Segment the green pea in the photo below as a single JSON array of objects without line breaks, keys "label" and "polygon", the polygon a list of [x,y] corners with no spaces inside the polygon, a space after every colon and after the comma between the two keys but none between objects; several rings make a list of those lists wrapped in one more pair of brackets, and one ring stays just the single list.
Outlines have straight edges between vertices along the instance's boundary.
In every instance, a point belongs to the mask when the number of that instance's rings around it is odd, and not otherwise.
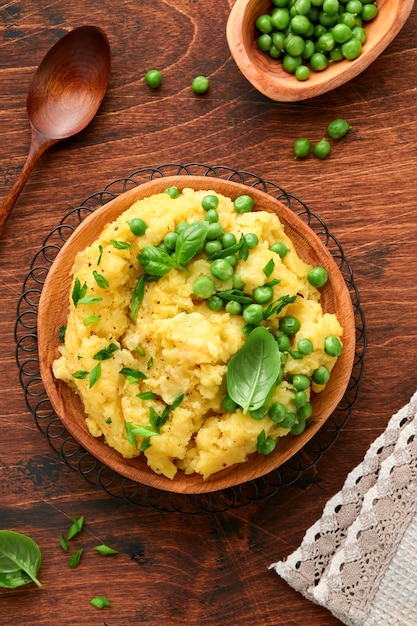
[{"label": "green pea", "polygon": [[272,45],[282,52],[284,51],[285,45],[285,41],[286,37],[284,33],[285,32],[273,32],[272,35]]},{"label": "green pea", "polygon": [[281,352],[284,352],[289,351],[291,347],[291,343],[289,338],[288,335],[284,334],[285,333],[281,333],[277,335],[276,339],[278,347]]},{"label": "green pea", "polygon": [[213,295],[208,298],[207,302],[207,306],[208,306],[210,310],[217,311],[222,309],[224,304],[224,302],[219,296]]},{"label": "green pea", "polygon": [[337,336],[330,335],[325,338],[324,343],[324,349],[326,353],[330,356],[337,357],[342,353],[342,344]]},{"label": "green pea", "polygon": [[327,383],[330,378],[330,373],[328,369],[325,365],[320,365],[319,367],[314,370],[312,374],[312,378],[313,382],[319,385],[323,385]]},{"label": "green pea", "polygon": [[242,306],[239,302],[233,301],[228,301],[225,307],[226,312],[227,312],[232,315],[239,315],[242,311]]},{"label": "green pea", "polygon": [[283,421],[286,416],[287,411],[285,407],[282,403],[278,402],[274,402],[271,406],[268,414],[270,418],[274,423],[279,423]]},{"label": "green pea", "polygon": [[262,305],[254,303],[247,306],[243,311],[243,318],[247,324],[257,324],[261,322],[263,318],[263,313],[264,313]]},{"label": "green pea", "polygon": [[357,38],[363,45],[365,42],[367,37],[366,32],[364,28],[360,26],[354,26],[352,29],[352,36]]},{"label": "green pea", "polygon": [[291,382],[294,388],[298,391],[302,391],[306,389],[310,386],[310,380],[307,375],[303,374],[295,374],[293,377]]},{"label": "green pea", "polygon": [[285,428],[289,428],[291,429],[294,425],[296,421],[297,417],[295,413],[289,412],[288,411],[285,417],[279,424],[280,427]]},{"label": "green pea", "polygon": [[315,71],[322,71],[328,67],[328,60],[326,56],[321,52],[316,52],[311,56],[310,60],[310,64],[311,68]]},{"label": "green pea", "polygon": [[210,266],[210,270],[213,276],[223,281],[229,280],[233,274],[233,266],[224,259],[217,259],[212,262]]},{"label": "green pea", "polygon": [[373,19],[377,16],[378,12],[377,6],[374,4],[365,4],[362,9],[362,11],[360,15],[363,21],[369,21]]},{"label": "green pea", "polygon": [[251,417],[256,420],[260,420],[264,418],[265,417],[267,413],[267,409],[265,407],[261,407],[258,409],[250,410],[249,412]]},{"label": "green pea", "polygon": [[209,81],[207,77],[200,75],[194,78],[191,84],[191,87],[194,93],[201,94],[203,94],[207,92],[209,88]]},{"label": "green pea", "polygon": [[158,88],[160,86],[162,82],[162,76],[161,72],[155,69],[150,69],[152,70],[147,71],[145,75],[145,80],[149,87],[150,87],[154,89]]},{"label": "green pea", "polygon": [[166,247],[169,251],[173,251],[175,248],[176,242],[178,238],[178,233],[174,232],[170,232],[165,235],[164,240],[163,240]]},{"label": "green pea", "polygon": [[355,16],[353,13],[347,12],[343,12],[339,17],[339,24],[341,24],[345,25],[351,29],[355,26]]},{"label": "green pea", "polygon": [[249,249],[253,249],[254,248],[258,245],[259,241],[258,235],[255,233],[246,233],[244,236],[245,242]]},{"label": "green pea", "polygon": [[289,25],[290,21],[290,15],[288,7],[281,7],[273,11],[270,18],[273,29],[280,31],[284,31]]},{"label": "green pea", "polygon": [[205,251],[207,254],[209,256],[220,251],[222,249],[222,245],[220,240],[216,239],[209,241],[206,242],[205,247]]},{"label": "green pea", "polygon": [[228,263],[234,268],[237,264],[238,260],[236,255],[235,254],[231,254],[224,257],[224,260]]},{"label": "green pea", "polygon": [[352,31],[350,27],[342,23],[338,23],[333,27],[332,32],[333,37],[336,43],[343,43],[348,40],[352,37]]},{"label": "green pea", "polygon": [[279,321],[279,329],[284,333],[289,336],[295,335],[298,331],[300,327],[300,322],[296,317],[289,315],[282,317]]},{"label": "green pea", "polygon": [[290,33],[287,37],[285,41],[285,50],[290,56],[296,57],[302,55],[305,45],[304,40],[301,36],[294,34]]},{"label": "green pea", "polygon": [[360,40],[353,36],[351,39],[342,44],[341,48],[343,56],[348,60],[353,60],[359,57],[362,51],[362,45]]},{"label": "green pea", "polygon": [[289,73],[294,74],[296,70],[296,68],[302,64],[302,59],[301,55],[295,57],[287,53],[287,54],[284,55],[282,63],[283,65],[284,70]]},{"label": "green pea", "polygon": [[271,35],[267,33],[263,33],[263,34],[259,36],[257,43],[258,43],[258,48],[263,52],[268,52],[270,49],[272,45],[272,39]]},{"label": "green pea", "polygon": [[297,14],[307,16],[311,9],[311,0],[296,0],[295,3],[295,8],[297,12]]},{"label": "green pea", "polygon": [[302,420],[305,421],[311,417],[313,410],[312,404],[310,402],[306,402],[305,404],[297,409],[297,418]]},{"label": "green pea", "polygon": [[319,37],[317,44],[320,51],[324,52],[328,52],[332,50],[335,46],[335,39],[332,33],[328,31]]},{"label": "green pea", "polygon": [[265,286],[260,286],[254,289],[253,296],[255,301],[260,304],[265,304],[271,301],[273,297],[273,288],[267,285],[263,285]]},{"label": "green pea", "polygon": [[165,193],[171,197],[173,199],[175,199],[179,197],[180,193],[177,187],[173,186],[170,187],[165,189],[164,192]]},{"label": "green pea", "polygon": [[327,127],[327,133],[330,137],[334,139],[338,139],[344,137],[347,133],[352,128],[347,121],[342,118],[338,118],[329,123]]},{"label": "green pea", "polygon": [[143,219],[139,218],[134,218],[127,221],[128,224],[132,233],[137,236],[142,236],[145,232],[147,228],[147,225]]},{"label": "green pea", "polygon": [[232,246],[236,244],[237,240],[235,234],[231,232],[227,232],[222,235],[221,240],[221,241],[223,248],[227,248]]},{"label": "green pea", "polygon": [[298,80],[302,81],[307,80],[310,76],[310,71],[308,67],[308,66],[302,64],[297,67],[295,71],[295,76]]},{"label": "green pea", "polygon": [[320,266],[316,266],[309,270],[307,274],[307,279],[311,285],[317,288],[323,287],[326,283],[328,279],[328,273],[325,268]]},{"label": "green pea", "polygon": [[282,51],[272,44],[268,51],[268,53],[271,58],[278,59],[281,57]]},{"label": "green pea", "polygon": [[267,14],[263,14],[256,19],[255,24],[256,27],[260,32],[265,33],[270,33],[272,32],[274,28],[272,24],[271,16]]},{"label": "green pea", "polygon": [[312,343],[310,339],[306,338],[300,338],[297,343],[297,348],[299,352],[303,355],[308,355],[312,353],[314,348]]},{"label": "green pea", "polygon": [[240,276],[238,275],[240,274],[234,274],[233,277],[233,288],[235,289],[242,290],[244,286],[244,282]]},{"label": "green pea", "polygon": [[314,54],[315,50],[315,44],[313,40],[308,38],[305,42],[304,50],[302,56],[304,60],[310,59],[313,54]]},{"label": "green pea", "polygon": [[330,52],[329,54],[330,60],[335,61],[340,61],[344,59],[341,49],[339,46],[335,46]]},{"label": "green pea", "polygon": [[226,411],[230,413],[234,413],[236,410],[238,406],[227,394],[222,400],[222,406]]},{"label": "green pea", "polygon": [[210,278],[206,276],[201,276],[194,281],[192,286],[193,292],[196,296],[202,298],[207,299],[215,293],[215,286],[214,281]]},{"label": "green pea", "polygon": [[248,195],[243,194],[243,195],[237,197],[233,203],[235,211],[238,213],[242,213],[251,212],[254,206],[253,199]]},{"label": "green pea", "polygon": [[319,141],[319,142],[315,144],[313,151],[314,155],[318,158],[323,159],[327,157],[330,153],[331,149],[330,143],[324,138]]},{"label": "green pea", "polygon": [[282,258],[283,258],[288,254],[289,250],[289,248],[282,242],[275,242],[271,247],[270,249],[277,254]]},{"label": "green pea", "polygon": [[218,222],[214,222],[209,224],[207,231],[206,237],[207,241],[209,241],[217,239],[222,236],[223,232],[223,228]]},{"label": "green pea", "polygon": [[296,420],[294,424],[291,428],[290,433],[293,435],[299,435],[303,433],[306,427],[306,421],[305,419],[301,419],[297,413],[296,418]]},{"label": "green pea", "polygon": [[290,22],[291,31],[297,35],[305,35],[309,29],[311,24],[310,20],[304,15],[295,15]]},{"label": "green pea", "polygon": [[338,23],[338,13],[330,14],[324,11],[319,12],[319,22],[324,26],[329,29],[337,23]]},{"label": "green pea", "polygon": [[363,6],[361,1],[359,0],[349,0],[346,5],[345,7],[346,11],[353,14],[354,15],[361,15]]},{"label": "green pea", "polygon": [[219,197],[213,194],[208,194],[203,197],[202,202],[202,208],[206,211],[212,210],[213,209],[217,209],[219,201]]},{"label": "green pea", "polygon": [[299,390],[301,391],[296,391],[293,398],[294,403],[297,408],[299,408],[303,406],[307,403],[308,399],[308,397],[305,391],[303,390]]},{"label": "green pea", "polygon": [[335,15],[338,13],[339,7],[339,1],[337,0],[324,0],[323,5],[323,11],[328,15]]},{"label": "green pea", "polygon": [[218,213],[216,209],[209,209],[206,213],[205,217],[205,221],[206,221],[210,223],[218,222],[219,218],[219,217]]},{"label": "green pea", "polygon": [[182,233],[185,229],[187,229],[189,225],[188,222],[183,221],[178,224],[175,230],[175,231],[178,235]]}]

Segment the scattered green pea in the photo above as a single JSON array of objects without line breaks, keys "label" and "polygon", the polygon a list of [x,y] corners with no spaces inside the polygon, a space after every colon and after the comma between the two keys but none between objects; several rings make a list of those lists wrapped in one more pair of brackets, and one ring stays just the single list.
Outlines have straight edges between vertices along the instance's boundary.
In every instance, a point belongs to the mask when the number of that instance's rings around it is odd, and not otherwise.
[{"label": "scattered green pea", "polygon": [[283,258],[288,254],[289,250],[289,248],[282,242],[275,242],[271,247],[270,249],[277,254],[282,258]]},{"label": "scattered green pea", "polygon": [[300,328],[300,322],[296,317],[289,315],[282,317],[279,321],[279,329],[285,334],[289,336],[295,335]]},{"label": "scattered green pea", "polygon": [[308,355],[312,353],[314,348],[312,343],[310,339],[306,338],[300,338],[297,343],[297,348],[299,352],[303,355]]},{"label": "scattered green pea", "polygon": [[309,270],[307,274],[307,279],[311,285],[317,288],[323,287],[326,283],[328,279],[328,273],[326,269],[320,266],[316,266]]},{"label": "scattered green pea", "polygon": [[234,208],[237,213],[242,213],[251,212],[253,208],[254,204],[252,197],[246,194],[239,196],[235,199],[233,204]]},{"label": "scattered green pea", "polygon": [[331,146],[329,142],[324,138],[323,137],[320,141],[315,144],[313,151],[314,155],[318,158],[323,159],[327,157],[330,153],[331,149]]},{"label": "scattered green pea", "polygon": [[164,192],[165,193],[168,195],[173,199],[174,199],[178,198],[180,194],[178,188],[174,186],[172,186],[170,187],[165,189]]},{"label": "scattered green pea", "polygon": [[194,93],[199,94],[203,94],[207,92],[209,88],[209,81],[207,77],[200,75],[201,76],[196,76],[193,80],[191,86]]},{"label": "scattered green pea", "polygon": [[143,219],[139,218],[134,218],[132,219],[127,221],[128,224],[132,233],[137,236],[142,236],[145,232],[147,228],[147,225]]},{"label": "scattered green pea", "polygon": [[198,297],[205,299],[207,299],[215,293],[215,285],[213,280],[209,277],[205,276],[201,276],[194,281],[193,286],[193,293]]},{"label": "scattered green pea", "polygon": [[310,154],[311,148],[311,143],[307,138],[303,137],[295,140],[293,148],[294,152],[294,158],[297,159],[306,158]]},{"label": "scattered green pea", "polygon": [[205,211],[208,211],[212,209],[217,209],[219,201],[219,197],[213,194],[207,194],[202,200],[202,206]]},{"label": "scattered green pea", "polygon": [[341,118],[337,118],[328,124],[327,128],[327,132],[328,136],[334,139],[338,139],[344,137],[347,133],[352,127],[345,119]]},{"label": "scattered green pea", "polygon": [[229,280],[233,274],[233,266],[224,259],[217,259],[212,262],[210,266],[210,270],[213,276],[223,281]]},{"label": "scattered green pea", "polygon": [[321,365],[316,369],[314,370],[312,374],[312,378],[313,382],[319,385],[323,385],[327,383],[330,377],[330,373],[328,369],[325,365]]},{"label": "scattered green pea", "polygon": [[247,306],[243,311],[243,318],[247,324],[258,324],[262,321],[264,312],[263,308],[261,304],[254,303]]},{"label": "scattered green pea", "polygon": [[225,307],[226,312],[227,312],[232,315],[239,315],[242,311],[242,306],[239,302],[235,301],[228,301]]},{"label": "scattered green pea", "polygon": [[259,241],[259,239],[256,233],[246,233],[244,236],[246,244],[250,250],[254,248],[258,245]]},{"label": "scattered green pea", "polygon": [[342,346],[341,342],[337,336],[332,335],[325,338],[324,345],[324,349],[327,354],[334,357],[339,356],[342,352]]},{"label": "scattered green pea", "polygon": [[254,301],[260,304],[265,304],[271,301],[273,297],[273,291],[272,287],[268,285],[263,285],[265,286],[260,286],[254,289],[253,295]]},{"label": "scattered green pea", "polygon": [[155,69],[150,69],[152,70],[147,71],[145,75],[145,80],[149,87],[150,87],[154,89],[158,88],[160,86],[162,82],[162,76],[161,72]]}]

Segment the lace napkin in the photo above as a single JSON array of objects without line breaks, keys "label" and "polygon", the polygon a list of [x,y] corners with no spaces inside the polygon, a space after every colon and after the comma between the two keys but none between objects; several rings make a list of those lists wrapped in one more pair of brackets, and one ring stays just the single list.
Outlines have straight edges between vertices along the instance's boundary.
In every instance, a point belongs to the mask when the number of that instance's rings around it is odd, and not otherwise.
[{"label": "lace napkin", "polygon": [[300,546],[285,560],[269,565],[291,586],[310,600],[326,608],[343,623],[352,626],[417,626],[417,391],[408,404],[391,418],[385,431],[373,442],[361,463],[349,474],[341,491],[329,500],[325,506],[321,519],[308,529]]}]

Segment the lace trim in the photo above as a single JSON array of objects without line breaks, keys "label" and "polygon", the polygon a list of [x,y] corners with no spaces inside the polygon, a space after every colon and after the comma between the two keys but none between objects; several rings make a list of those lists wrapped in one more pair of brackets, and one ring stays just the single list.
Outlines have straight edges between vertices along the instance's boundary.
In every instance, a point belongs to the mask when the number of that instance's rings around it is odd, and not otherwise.
[{"label": "lace trim", "polygon": [[417,484],[417,431],[417,392],[408,404],[392,417],[384,433],[378,437],[370,447],[363,460],[348,476],[342,490],[325,505],[322,518],[308,530],[299,548],[284,561],[280,561],[270,566],[293,587],[309,599],[328,608],[346,624],[361,625],[372,607],[372,601],[382,577],[399,544],[415,511]]}]

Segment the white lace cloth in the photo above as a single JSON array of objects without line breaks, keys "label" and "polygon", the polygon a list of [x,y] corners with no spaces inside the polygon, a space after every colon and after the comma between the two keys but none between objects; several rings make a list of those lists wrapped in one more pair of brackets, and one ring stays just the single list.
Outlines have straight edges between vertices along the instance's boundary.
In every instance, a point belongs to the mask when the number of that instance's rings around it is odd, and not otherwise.
[{"label": "white lace cloth", "polygon": [[327,502],[320,520],[308,529],[300,546],[285,560],[269,565],[294,588],[310,600],[325,607],[343,623],[352,626],[417,626],[417,391],[408,404],[391,418],[384,433],[373,442],[361,463],[349,474],[341,491]]}]

